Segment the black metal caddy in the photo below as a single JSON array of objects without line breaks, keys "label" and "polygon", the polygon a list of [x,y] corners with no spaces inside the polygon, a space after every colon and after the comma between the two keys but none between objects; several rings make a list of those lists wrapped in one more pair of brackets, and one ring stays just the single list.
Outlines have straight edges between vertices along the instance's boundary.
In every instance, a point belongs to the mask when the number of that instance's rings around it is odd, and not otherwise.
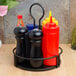
[{"label": "black metal caddy", "polygon": [[[14,59],[14,65],[19,68],[26,70],[33,71],[42,71],[51,70],[59,67],[61,63],[60,56],[61,55],[63,51],[61,47],[58,48],[61,50],[59,54],[59,56],[55,56],[47,58],[26,58],[16,55],[16,48],[13,49]],[[45,66],[44,63],[41,67],[37,68],[34,68],[29,65],[31,64],[26,64],[26,62],[24,61],[32,59],[33,60],[37,60],[35,61],[39,60],[43,60],[52,59],[52,58],[56,58],[56,66]]]},{"label": "black metal caddy", "polygon": [[[62,54],[63,50],[60,46],[59,48],[60,52],[58,56],[57,55],[52,57],[46,58],[33,58],[29,57],[31,58],[23,57],[21,56],[16,54],[16,48],[13,49],[14,59],[14,65],[19,68],[26,70],[33,71],[44,71],[54,69],[59,67],[61,63],[60,55]],[[41,67],[32,67],[30,63],[26,62],[31,60],[38,61],[42,61],[51,59],[56,58],[56,66],[47,66],[43,64],[42,63]],[[31,11],[32,6],[37,5],[38,5],[42,8],[43,12],[43,14],[41,18],[39,20],[39,29],[41,29],[41,25],[40,27],[41,23],[41,19],[43,18],[45,11],[44,13],[44,9],[39,3],[35,3],[31,5],[30,10],[30,14],[33,19],[34,25],[35,27],[35,18],[32,16]]]}]

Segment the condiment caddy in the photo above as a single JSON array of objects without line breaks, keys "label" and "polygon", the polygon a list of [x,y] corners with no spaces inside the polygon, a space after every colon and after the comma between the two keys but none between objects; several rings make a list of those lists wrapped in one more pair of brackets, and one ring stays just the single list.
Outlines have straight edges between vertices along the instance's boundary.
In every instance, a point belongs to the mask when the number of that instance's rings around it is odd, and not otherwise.
[{"label": "condiment caddy", "polygon": [[[44,16],[45,12],[43,7],[38,3],[35,3],[31,5],[29,10],[30,14],[30,15],[33,19],[33,24],[27,24],[25,28],[22,18],[22,15],[18,15],[18,22],[17,26],[14,30],[14,33],[17,41],[17,45],[16,48],[13,49],[14,59],[14,65],[17,67],[21,68],[25,70],[36,71],[43,71],[53,69],[59,67],[61,62],[60,58],[60,54],[61,55],[63,51],[61,47],[59,47],[59,29],[58,22],[52,18],[51,13],[48,19],[47,17],[47,20],[45,20],[42,22],[42,26],[41,24],[41,20]],[[39,25],[35,24],[35,19],[32,14],[32,11],[31,10],[33,6],[34,6],[37,5],[41,7],[43,12],[43,13],[40,19],[39,20]],[[60,48],[60,53],[59,51]]]}]

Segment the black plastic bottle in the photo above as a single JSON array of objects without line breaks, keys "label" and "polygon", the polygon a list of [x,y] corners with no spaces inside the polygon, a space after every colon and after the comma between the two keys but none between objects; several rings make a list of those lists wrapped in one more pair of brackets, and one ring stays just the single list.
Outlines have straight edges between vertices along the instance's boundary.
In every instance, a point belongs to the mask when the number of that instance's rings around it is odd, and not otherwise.
[{"label": "black plastic bottle", "polygon": [[[36,58],[34,59],[38,58],[42,58],[43,57],[42,52],[41,46],[43,33],[42,32],[40,29],[34,29],[29,33],[29,37],[30,39],[31,45],[30,58]],[[43,62],[42,60],[34,60],[30,59],[30,62],[31,66],[36,68],[42,66]]]},{"label": "black plastic bottle", "polygon": [[[38,3],[35,3],[31,5],[29,10],[30,14],[30,16],[33,18],[34,28],[35,29],[31,30],[30,34],[29,32],[30,43],[31,41],[31,46],[30,59],[30,63],[32,67],[37,68],[41,67],[43,63],[43,60],[38,60],[38,58],[41,59],[39,58],[43,58],[42,49],[42,45],[41,47],[42,43],[42,38],[43,34],[41,30],[41,20],[44,16],[45,12],[43,7]],[[37,5],[41,7],[43,12],[43,13],[39,20],[39,28],[35,28],[35,19],[33,15],[32,16],[32,11],[31,10],[33,6],[34,6]]]},{"label": "black plastic bottle", "polygon": [[[26,52],[26,57],[29,58],[30,58],[30,56],[31,44],[29,36],[30,31],[33,30],[34,26],[33,24],[27,24],[26,26],[28,30],[27,34],[26,32],[25,35],[25,40]],[[35,28],[38,28],[37,24],[36,26],[35,24]]]},{"label": "black plastic bottle", "polygon": [[14,29],[14,32],[17,42],[16,50],[16,54],[20,56],[25,57],[26,52],[25,41],[25,34],[27,31],[28,30],[24,27],[17,27]]},{"label": "black plastic bottle", "polygon": [[29,37],[29,33],[28,31],[25,35],[25,40],[26,52],[26,57],[29,58],[30,58],[30,52],[31,46]]}]

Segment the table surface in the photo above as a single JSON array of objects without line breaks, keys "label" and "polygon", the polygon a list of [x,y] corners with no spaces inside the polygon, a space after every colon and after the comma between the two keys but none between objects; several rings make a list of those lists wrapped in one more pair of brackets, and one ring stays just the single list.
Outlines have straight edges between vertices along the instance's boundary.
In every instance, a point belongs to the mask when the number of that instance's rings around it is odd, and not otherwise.
[{"label": "table surface", "polygon": [[76,50],[72,50],[71,47],[71,45],[69,44],[60,44],[60,45],[63,49],[64,51],[62,55],[61,56],[61,64],[59,68],[47,71],[37,72],[28,71],[20,69],[14,66],[14,61],[13,57],[14,59],[13,55],[12,50],[15,46],[14,44],[10,44],[6,45],[7,44],[3,45],[2,46],[0,49],[0,76],[48,76],[46,75],[51,76],[76,76]]}]

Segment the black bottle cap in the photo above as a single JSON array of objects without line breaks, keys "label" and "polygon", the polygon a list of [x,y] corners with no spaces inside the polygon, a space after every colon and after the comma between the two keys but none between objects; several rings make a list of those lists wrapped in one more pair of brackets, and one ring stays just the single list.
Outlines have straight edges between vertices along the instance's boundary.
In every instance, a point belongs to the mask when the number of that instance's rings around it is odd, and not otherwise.
[{"label": "black bottle cap", "polygon": [[14,33],[16,36],[20,36],[25,35],[25,34],[27,31],[28,30],[24,27],[17,27],[14,29]]},{"label": "black bottle cap", "polygon": [[42,31],[40,29],[36,28],[32,30],[31,31],[29,34],[29,38],[34,39],[41,39],[43,35]]}]

